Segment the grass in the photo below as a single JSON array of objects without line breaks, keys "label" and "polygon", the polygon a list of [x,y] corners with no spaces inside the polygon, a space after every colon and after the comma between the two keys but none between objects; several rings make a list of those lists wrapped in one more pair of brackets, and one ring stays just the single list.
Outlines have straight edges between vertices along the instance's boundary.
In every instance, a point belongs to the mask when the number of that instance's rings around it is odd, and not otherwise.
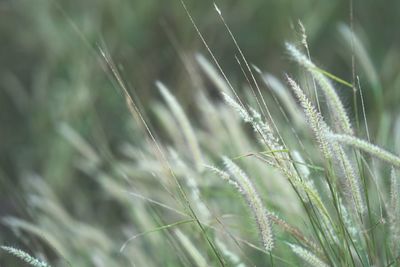
[{"label": "grass", "polygon": [[[353,53],[365,72],[374,75],[367,80],[347,81],[318,66],[311,59],[305,27],[300,24],[301,40],[286,44],[287,54],[301,74],[288,74],[281,79],[250,63],[224,16],[224,9],[215,5],[216,16],[225,28],[236,51],[235,59],[245,82],[240,86],[222,65],[185,2],[181,2],[191,24],[205,47],[208,57],[199,53],[192,57],[181,51],[180,55],[189,76],[194,97],[189,107],[161,81],[154,82],[161,98],[152,101],[148,109],[144,108],[130,87],[106,45],[97,45],[96,57],[119,93],[119,106],[125,101],[125,113],[131,115],[128,129],[134,133],[133,143],[122,142],[118,149],[109,146],[101,120],[93,119],[97,143],[86,137],[67,121],[56,123],[57,134],[64,140],[57,149],[74,151],[74,157],[68,158],[75,172],[64,166],[71,176],[84,177],[85,181],[74,179],[71,187],[66,187],[64,194],[59,193],[66,181],[55,186],[31,172],[27,173],[22,183],[25,207],[29,216],[7,215],[1,220],[37,258],[14,246],[2,246],[3,253],[16,257],[8,262],[22,260],[33,266],[142,266],[393,266],[399,265],[400,252],[397,243],[400,234],[399,183],[399,148],[395,138],[400,133],[394,116],[384,115],[384,94],[379,76],[360,41],[356,39]],[[361,83],[369,85],[379,97],[377,105],[390,126],[386,134],[367,124],[371,121],[364,108],[373,102],[363,101]],[[343,93],[350,84],[353,90],[353,106],[344,104]],[[342,24],[340,32],[350,44],[354,34]],[[381,135],[394,137],[378,147],[372,143]],[[60,171],[50,165],[49,174]]]}]

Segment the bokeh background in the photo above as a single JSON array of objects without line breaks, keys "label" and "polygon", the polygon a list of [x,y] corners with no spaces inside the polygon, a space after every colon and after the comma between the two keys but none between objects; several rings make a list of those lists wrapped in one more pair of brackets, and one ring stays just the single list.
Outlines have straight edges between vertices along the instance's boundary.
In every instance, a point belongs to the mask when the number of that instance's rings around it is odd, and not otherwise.
[{"label": "bokeh background", "polygon": [[[154,82],[159,79],[167,85],[190,115],[196,99],[193,85],[181,56],[191,59],[195,69],[194,53],[208,55],[179,0],[96,0],[78,1],[38,0],[34,1],[16,0],[1,0],[0,6],[0,217],[15,216],[30,221],[35,216],[29,208],[30,181],[45,183],[72,217],[90,224],[98,224],[112,232],[118,230],[119,221],[127,221],[126,215],[86,174],[76,167],[79,163],[78,153],[65,138],[70,126],[89,142],[101,158],[111,159],[101,164],[103,170],[112,169],[111,162],[124,157],[119,150],[126,143],[140,146],[143,142],[143,133],[138,130],[127,109],[122,95],[101,59],[98,46],[107,48],[135,99],[139,102],[149,121],[153,122],[152,107],[161,98]],[[350,1],[325,0],[218,0],[217,3],[249,61],[263,70],[280,77],[287,72],[297,73],[298,67],[289,58],[284,49],[284,41],[300,42],[298,20],[302,21],[306,29],[312,58],[323,68],[347,81],[351,81],[351,49],[339,29],[340,24],[350,24]],[[390,130],[390,120],[399,112],[400,88],[400,15],[400,2],[395,0],[378,1],[370,0],[354,0],[354,30],[365,50],[376,75],[375,80],[357,57],[356,70],[361,79],[372,136],[383,146]],[[234,57],[237,52],[210,0],[195,1],[186,0],[188,8],[223,68],[236,86],[244,84],[245,80]],[[55,254],[52,249],[43,245],[39,238],[14,231],[3,222],[0,226],[0,244],[10,244],[32,251],[39,251],[51,258]],[[342,86],[344,103],[351,105],[351,91]],[[162,140],[164,132],[156,131]],[[158,127],[155,121],[152,127]]]}]

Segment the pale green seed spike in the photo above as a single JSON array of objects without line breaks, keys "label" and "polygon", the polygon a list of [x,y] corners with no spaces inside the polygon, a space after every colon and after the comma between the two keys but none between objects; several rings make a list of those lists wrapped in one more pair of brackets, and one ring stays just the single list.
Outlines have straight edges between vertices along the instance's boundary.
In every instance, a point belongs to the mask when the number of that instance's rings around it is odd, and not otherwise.
[{"label": "pale green seed spike", "polygon": [[360,40],[351,30],[347,25],[343,24],[339,24],[338,28],[340,33],[344,38],[344,39],[348,44],[349,47],[351,47],[353,42],[354,48],[354,53],[356,57],[360,63],[360,65],[364,70],[366,74],[366,77],[372,85],[379,85],[379,77],[367,52],[364,46]]},{"label": "pale green seed spike", "polygon": [[201,68],[207,76],[214,84],[219,90],[231,96],[232,96],[232,92],[229,86],[222,76],[219,73],[215,67],[201,54],[196,54],[196,59],[199,64]]},{"label": "pale green seed spike", "polygon": [[335,134],[332,133],[328,136],[334,141],[336,141],[340,143],[348,145],[361,150],[375,157],[383,160],[391,164],[396,168],[400,168],[400,157],[393,154],[379,147],[361,139],[351,136],[347,135]]},{"label": "pale green seed spike", "polygon": [[298,127],[303,126],[305,122],[304,118],[299,110],[294,98],[290,93],[290,92],[286,86],[278,79],[274,76],[268,73],[264,73],[266,74],[262,74],[262,78],[265,84],[276,94],[280,101],[288,112],[290,116]]},{"label": "pale green seed spike", "polygon": [[[249,112],[243,107],[228,95],[223,92],[224,101],[230,106],[239,114],[243,121],[248,123],[252,126],[254,131],[259,135],[261,142],[269,149],[267,150],[276,151],[283,150],[284,148],[274,134],[274,132],[271,127],[267,122],[263,121],[261,115],[255,110],[251,108]],[[275,159],[282,162],[283,159],[288,159],[286,155],[279,153],[276,155],[274,155]]]},{"label": "pale green seed spike", "polygon": [[246,109],[243,107],[232,98],[229,94],[223,93],[222,94],[226,103],[236,111],[245,122],[251,123],[253,119],[252,118]]},{"label": "pale green seed spike", "polygon": [[7,246],[1,246],[1,249],[5,251],[10,254],[11,254],[24,261],[30,265],[36,267],[51,267],[47,263],[37,259],[33,257],[27,253],[23,251],[22,250]]},{"label": "pale green seed spike", "polygon": [[192,154],[194,162],[196,165],[197,170],[201,171],[203,167],[203,161],[201,152],[199,144],[193,129],[185,113],[180,105],[176,99],[169,91],[165,85],[157,80],[156,85],[159,89],[162,95],[174,116],[175,116],[177,121],[181,128]]},{"label": "pale green seed spike", "polygon": [[391,184],[390,191],[391,205],[391,209],[393,212],[398,213],[399,211],[399,207],[398,203],[400,199],[399,198],[399,186],[400,186],[396,172],[394,168],[392,168],[391,171]]},{"label": "pale green seed spike", "polygon": [[69,125],[65,123],[62,123],[58,125],[57,129],[64,138],[75,148],[87,159],[91,162],[96,165],[100,163],[100,159],[96,152],[88,142],[77,132]]},{"label": "pale green seed spike", "polygon": [[4,217],[3,219],[2,217],[2,222],[9,227],[13,229],[26,231],[28,233],[40,238],[47,243],[50,247],[54,248],[54,251],[66,251],[67,249],[65,245],[53,235],[50,232],[43,229],[39,226],[18,218],[12,217]]},{"label": "pale green seed spike", "polygon": [[330,150],[328,141],[326,139],[326,132],[329,130],[321,115],[315,108],[311,103],[303,91],[295,81],[288,76],[287,77],[288,83],[294,92],[300,103],[305,113],[307,121],[309,124],[320,146],[321,151],[326,159],[330,159],[332,158],[331,154],[331,150]]},{"label": "pale green seed spike", "polygon": [[350,120],[340,99],[336,92],[331,83],[318,69],[313,62],[312,62],[304,55],[292,44],[286,43],[286,47],[289,52],[294,59],[301,65],[306,68],[308,72],[312,75],[319,85],[321,89],[324,93],[328,102],[336,122],[343,133],[350,135],[354,134],[353,130],[351,126]]},{"label": "pale green seed spike", "polygon": [[224,256],[234,265],[231,266],[240,267],[246,267],[246,266],[241,260],[239,256],[233,252],[226,246],[224,242],[223,242],[218,239],[215,240],[216,245],[221,251]]},{"label": "pale green seed spike", "polygon": [[269,221],[268,213],[263,204],[259,196],[252,183],[245,173],[234,163],[228,158],[224,157],[224,163],[229,173],[233,176],[235,180],[238,184],[241,189],[242,194],[246,200],[254,216],[257,223],[261,239],[263,244],[266,251],[271,251],[274,246],[274,239],[270,219]]},{"label": "pale green seed spike", "polygon": [[261,199],[259,196],[252,183],[245,173],[234,163],[227,157],[222,157],[227,170],[227,172],[223,171],[211,166],[208,166],[211,170],[217,174],[223,179],[233,185],[244,198],[253,214],[259,230],[260,238],[266,251],[271,251],[274,246],[274,238],[270,220],[268,216],[269,214],[262,203]]},{"label": "pale green seed spike", "polygon": [[336,154],[347,179],[347,183],[350,188],[351,193],[356,210],[361,214],[364,214],[366,211],[366,209],[362,195],[362,190],[360,185],[361,183],[359,176],[356,176],[355,170],[348,157],[344,151],[341,146],[334,142],[333,146]]},{"label": "pale green seed spike", "polygon": [[314,254],[300,246],[293,244],[288,243],[288,244],[291,248],[293,252],[309,264],[309,266],[316,267],[328,267],[328,265],[320,259]]},{"label": "pale green seed spike", "polygon": [[388,212],[389,217],[390,233],[390,237],[392,249],[394,254],[398,254],[398,247],[399,249],[398,241],[400,237],[400,213],[399,200],[400,202],[399,195],[400,195],[399,190],[400,183],[399,182],[399,178],[394,168],[392,168],[391,172],[390,195],[390,204]]}]

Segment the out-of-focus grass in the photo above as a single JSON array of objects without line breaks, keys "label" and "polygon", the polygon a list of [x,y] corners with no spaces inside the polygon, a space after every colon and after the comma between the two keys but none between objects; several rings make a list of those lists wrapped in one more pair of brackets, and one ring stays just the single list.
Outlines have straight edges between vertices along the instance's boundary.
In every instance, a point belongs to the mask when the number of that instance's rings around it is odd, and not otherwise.
[{"label": "out-of-focus grass", "polygon": [[[204,77],[194,57],[195,52],[206,53],[179,1],[19,1],[3,1],[0,5],[0,116],[1,120],[0,143],[0,216],[13,215],[36,223],[39,228],[32,229],[19,220],[11,223],[30,231],[12,232],[10,227],[1,226],[0,243],[27,248],[62,262],[62,254],[77,267],[102,262],[106,266],[125,266],[129,257],[120,256],[118,249],[127,236],[171,223],[178,218],[122,191],[134,191],[174,206],[175,191],[168,195],[163,187],[169,187],[168,181],[160,181],[162,169],[152,154],[141,129],[131,119],[117,85],[110,78],[96,48],[97,44],[107,47],[130,89],[143,108],[161,140],[173,145],[184,162],[192,157],[182,140],[182,133],[176,131],[178,124],[159,101],[160,95],[153,81],[160,80],[169,85],[197,129],[205,126],[206,130],[199,133],[203,148],[213,161],[223,154],[235,155],[256,150],[227,109],[211,106],[198,95],[200,81],[210,98],[218,98],[213,84]],[[283,42],[296,36],[297,19],[301,19],[306,28],[312,55],[326,69],[347,81],[351,80],[351,46],[338,29],[339,23],[348,22],[349,8],[347,1],[217,1],[248,59],[262,69],[277,75],[299,69],[285,56]],[[397,11],[400,7],[398,1],[354,1],[355,30],[376,72],[384,106],[377,114],[378,101],[373,93],[368,68],[363,68],[363,58],[355,57],[365,98],[371,134],[380,145],[394,147],[399,151],[400,141],[392,129],[399,129],[398,108],[400,77],[398,73],[400,59]],[[189,8],[223,67],[239,89],[246,82],[234,58],[236,52],[210,1],[188,1]],[[174,264],[178,259],[184,264],[192,263],[195,252],[185,252],[178,240],[185,240],[181,233],[168,230],[166,235],[154,233],[140,239],[140,245],[129,246],[124,254],[135,254],[135,263]],[[234,192],[204,179],[203,194],[231,212],[237,214],[244,207],[231,207],[228,199],[235,196]],[[276,194],[267,184],[274,208],[285,201],[285,195]],[[254,176],[264,173],[259,163],[245,161]],[[341,85],[346,106],[351,106],[351,91]],[[196,77],[191,77],[184,64],[195,68]],[[177,164],[183,173],[191,173],[190,167]],[[87,147],[78,142],[80,137],[87,141]],[[298,208],[294,203],[290,209],[295,215]],[[154,248],[159,252],[158,259],[154,259]],[[261,254],[257,254],[255,261],[262,261]],[[242,94],[251,94],[245,88]],[[238,143],[232,148],[232,139]],[[177,253],[173,256],[169,246]],[[182,62],[182,54],[188,59]]]}]

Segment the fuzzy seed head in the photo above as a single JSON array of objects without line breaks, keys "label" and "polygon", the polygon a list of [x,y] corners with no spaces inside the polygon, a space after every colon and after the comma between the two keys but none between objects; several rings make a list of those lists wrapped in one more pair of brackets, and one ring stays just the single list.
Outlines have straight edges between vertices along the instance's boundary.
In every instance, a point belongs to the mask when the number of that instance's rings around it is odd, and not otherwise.
[{"label": "fuzzy seed head", "polygon": [[321,151],[326,159],[330,159],[332,157],[331,152],[328,141],[326,139],[326,134],[329,130],[329,128],[324,121],[321,115],[315,108],[311,103],[303,91],[295,81],[288,76],[287,75],[287,79],[289,84],[299,101],[305,113],[307,121],[309,124],[320,146]]},{"label": "fuzzy seed head", "polygon": [[258,227],[261,239],[263,244],[266,251],[272,251],[274,244],[274,239],[270,219],[269,221],[268,213],[263,204],[259,196],[252,183],[246,174],[234,163],[228,158],[224,157],[223,159],[225,167],[235,180],[241,189],[242,194],[249,206],[252,212]]},{"label": "fuzzy seed head", "polygon": [[324,93],[335,120],[335,122],[340,130],[344,133],[349,135],[353,135],[354,133],[351,126],[350,120],[343,105],[332,84],[331,83],[312,62],[293,45],[286,42],[286,47],[289,52],[294,59],[301,65],[307,69],[307,70],[313,77],[317,82]]},{"label": "fuzzy seed head", "polygon": [[329,266],[315,255],[309,251],[305,249],[300,246],[293,244],[289,244],[289,245],[294,253],[296,254],[309,264],[314,267],[327,267]]},{"label": "fuzzy seed head", "polygon": [[48,264],[33,257],[27,253],[23,251],[22,250],[7,246],[1,246],[1,249],[5,251],[10,254],[11,254],[24,261],[32,266],[37,267],[51,267]]}]

